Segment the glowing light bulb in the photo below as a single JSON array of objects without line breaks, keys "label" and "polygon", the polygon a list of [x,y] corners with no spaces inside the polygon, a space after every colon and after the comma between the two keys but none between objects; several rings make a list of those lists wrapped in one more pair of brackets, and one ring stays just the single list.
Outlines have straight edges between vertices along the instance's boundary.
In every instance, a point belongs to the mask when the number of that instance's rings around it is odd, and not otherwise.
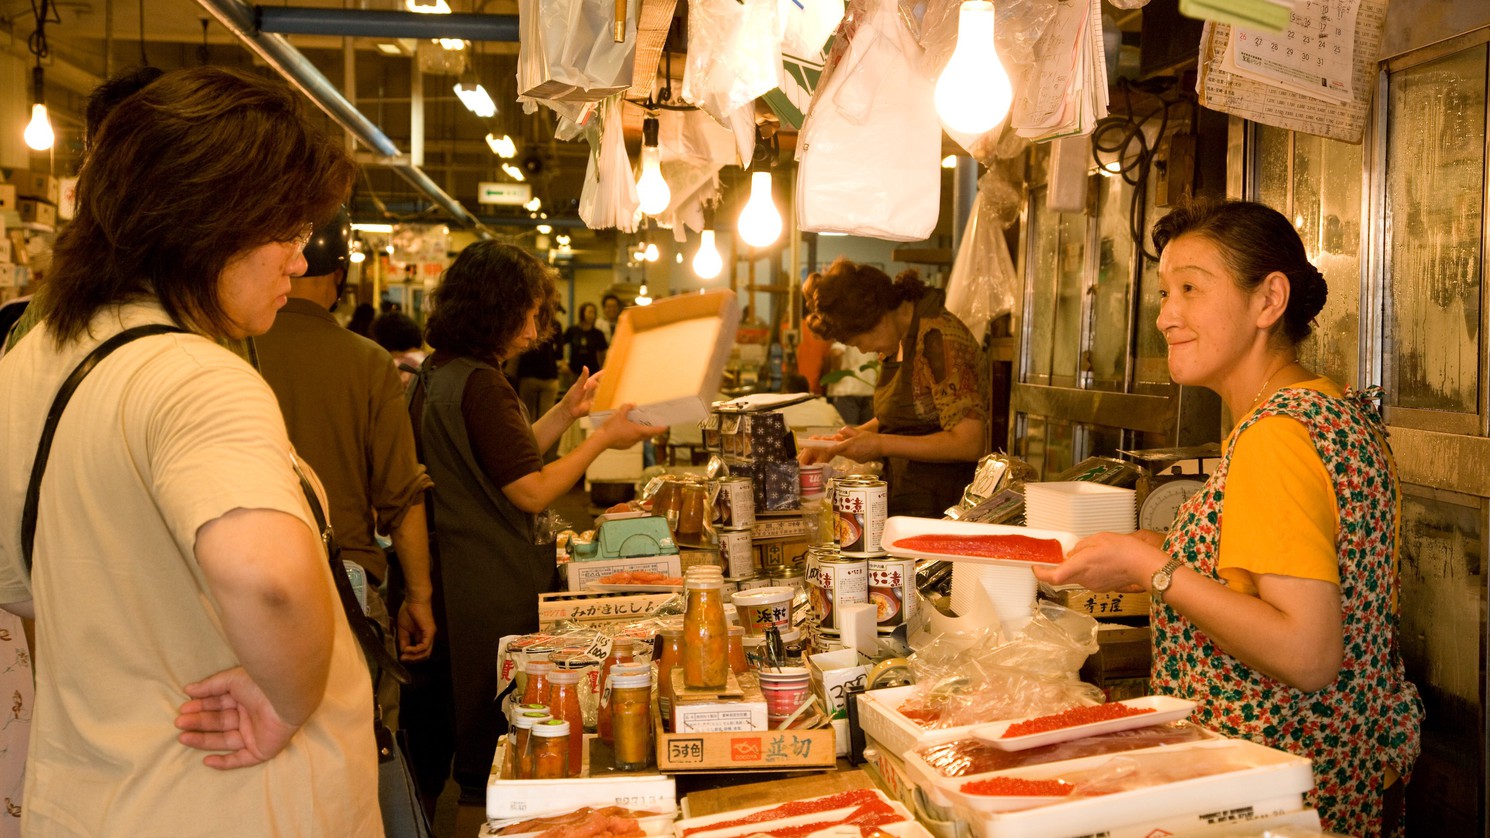
[{"label": "glowing light bulb", "polygon": [[675,253],[675,262],[678,264],[682,264],[684,260],[683,254],[680,252]]},{"label": "glowing light bulb", "polygon": [[634,301],[637,306],[646,306],[651,304],[652,300],[648,293],[647,285],[644,283],[639,287],[639,292]]},{"label": "glowing light bulb", "polygon": [[701,279],[710,280],[719,276],[723,266],[722,259],[716,245],[715,231],[708,229],[702,231],[700,245],[692,261],[692,267],[696,275]]},{"label": "glowing light bulb", "polygon": [[965,0],[960,9],[957,41],[954,52],[935,85],[934,100],[938,115],[944,126],[955,132],[967,135],[980,135],[997,126],[1009,112],[1013,96],[1009,77],[998,56],[994,41],[994,6],[987,0]]},{"label": "glowing light bulb", "polygon": [[643,128],[643,141],[641,151],[641,170],[636,185],[640,209],[645,214],[654,216],[666,211],[671,202],[671,191],[660,170],[660,154],[658,146],[659,123],[656,117],[649,116],[644,119]]},{"label": "glowing light bulb", "polygon": [[643,258],[648,262],[657,262],[660,256],[658,247],[654,243],[648,242],[643,253]]},{"label": "glowing light bulb", "polygon": [[955,169],[957,166],[957,155],[946,155],[941,161],[941,167],[944,169]]},{"label": "glowing light bulb", "polygon": [[366,255],[360,250],[352,250],[349,254],[349,261],[354,264],[359,264],[365,261]]},{"label": "glowing light bulb", "polygon": [[769,246],[777,240],[782,230],[782,219],[772,199],[772,175],[768,172],[753,172],[751,194],[737,221],[737,232],[745,243],[758,248]]},{"label": "glowing light bulb", "polygon": [[494,101],[484,87],[478,82],[461,82],[454,86],[454,91],[463,104],[475,115],[482,118],[489,118],[495,115],[497,109]]},{"label": "glowing light bulb", "polygon": [[547,224],[540,224],[536,226],[536,230],[539,234],[546,235],[550,234],[552,231],[552,226]]},{"label": "glowing light bulb", "polygon": [[33,104],[31,120],[23,132],[24,141],[32,150],[43,151],[49,149],[53,146],[55,138],[54,132],[49,120],[47,108],[44,104]]}]

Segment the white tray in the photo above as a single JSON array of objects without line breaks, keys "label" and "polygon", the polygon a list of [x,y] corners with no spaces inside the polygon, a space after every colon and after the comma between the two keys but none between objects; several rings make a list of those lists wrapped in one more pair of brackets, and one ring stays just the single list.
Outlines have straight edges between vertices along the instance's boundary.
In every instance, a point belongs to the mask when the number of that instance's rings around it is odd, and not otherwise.
[{"label": "white tray", "polygon": [[[648,836],[666,836],[672,834],[672,826],[676,819],[675,813],[668,812],[637,818],[639,828]],[[506,835],[501,835],[501,830],[531,818],[517,818],[519,819],[488,820],[479,834],[479,838],[530,838],[542,834],[542,830]],[[606,807],[592,806],[597,809]]]},{"label": "white tray", "polygon": [[[680,838],[689,830],[698,830],[689,838],[743,838],[777,829],[828,821],[849,816],[856,807],[850,806],[832,810],[716,829],[708,828],[713,824],[721,824],[774,808],[790,801],[784,800],[778,803],[683,820],[674,824],[674,834]],[[903,805],[876,788],[872,794],[890,807],[905,820],[876,828],[897,838],[931,838],[930,833],[916,821],[915,816]],[[862,835],[858,826],[846,828],[852,832],[841,832],[834,826],[808,834],[814,838],[825,838],[837,834]],[[817,799],[805,797],[804,801]]]},{"label": "white tray", "polygon": [[1010,560],[989,557],[931,553],[924,551],[896,550],[895,543],[902,539],[924,535],[1014,535],[1059,541],[1063,554],[1069,552],[1080,539],[1070,532],[1004,525],[896,516],[887,519],[881,538],[881,547],[894,557],[927,558],[1019,567],[1052,566],[1047,563]]},{"label": "white tray", "polygon": [[918,691],[915,685],[865,691],[857,696],[860,723],[866,735],[894,754],[903,756],[907,750],[922,746],[967,737],[978,724],[938,729],[922,727],[898,711],[899,706]]},{"label": "white tray", "polygon": [[1121,701],[1116,703],[1139,709],[1153,709],[1155,712],[1072,726],[1034,734],[1004,738],[1003,733],[1013,725],[1035,717],[1006,720],[981,725],[973,729],[972,735],[1001,750],[1018,751],[1097,735],[1150,726],[1187,718],[1195,706],[1195,702],[1161,695],[1155,695]]}]

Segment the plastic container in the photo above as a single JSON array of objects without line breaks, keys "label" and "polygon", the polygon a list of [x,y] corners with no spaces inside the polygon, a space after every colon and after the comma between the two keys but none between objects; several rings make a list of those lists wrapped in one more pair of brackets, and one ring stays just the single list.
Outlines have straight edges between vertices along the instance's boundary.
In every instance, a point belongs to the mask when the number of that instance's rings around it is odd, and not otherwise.
[{"label": "plastic container", "polygon": [[787,586],[769,586],[737,592],[732,597],[740,622],[746,634],[757,636],[763,636],[767,627],[774,625],[782,634],[784,639],[793,634],[792,621],[792,601],[797,589]]},{"label": "plastic container", "polygon": [[773,729],[777,728],[807,701],[811,691],[809,671],[803,667],[784,667],[777,669],[762,669],[758,674],[760,689],[766,701],[768,726]]},{"label": "plastic container", "polygon": [[533,767],[530,759],[529,742],[533,725],[552,718],[548,710],[531,710],[519,714],[513,719],[512,774],[517,779],[530,779],[533,775]]},{"label": "plastic container", "polygon": [[738,625],[730,625],[728,629],[728,652],[731,671],[738,675],[750,670],[744,649],[744,643],[745,629]]},{"label": "plastic container", "polygon": [[633,659],[634,640],[631,638],[619,637],[612,640],[609,653],[601,666],[598,683],[601,698],[597,707],[597,734],[601,740],[608,743],[612,742],[611,729],[611,710],[604,697],[609,684],[608,678],[614,666],[619,663],[630,663]]},{"label": "plastic container", "polygon": [[[533,779],[558,779],[573,776],[579,772],[571,772],[570,762],[571,748],[571,725],[567,722],[556,718],[534,724],[528,745],[532,755]],[[573,738],[582,740],[582,736]]]},{"label": "plastic container", "polygon": [[727,686],[729,670],[727,624],[725,620],[722,573],[719,567],[697,566],[689,569],[685,577],[685,613],[681,640],[682,650],[683,683],[690,688],[718,689]]},{"label": "plastic container", "polygon": [[529,660],[523,669],[527,679],[522,696],[521,704],[546,704],[548,697],[548,688],[547,675],[555,669],[554,664],[545,656],[543,660]]},{"label": "plastic container", "polygon": [[681,627],[668,627],[660,630],[659,635],[662,647],[658,662],[657,677],[659,712],[664,721],[671,721],[672,692],[671,687],[671,671],[681,660],[682,647],[681,643],[682,631]]},{"label": "plastic container", "polygon": [[624,669],[620,675],[613,670],[611,677],[612,684],[609,701],[612,710],[614,730],[614,762],[617,769],[628,771],[642,770],[647,767],[652,747],[650,702],[652,683],[651,673],[649,669],[633,673]]},{"label": "plastic container", "polygon": [[581,770],[583,755],[583,717],[579,699],[579,692],[582,675],[579,671],[555,671],[549,674],[550,690],[549,711],[553,718],[565,721],[573,735],[568,739],[569,753],[568,762],[569,776],[578,776]]}]

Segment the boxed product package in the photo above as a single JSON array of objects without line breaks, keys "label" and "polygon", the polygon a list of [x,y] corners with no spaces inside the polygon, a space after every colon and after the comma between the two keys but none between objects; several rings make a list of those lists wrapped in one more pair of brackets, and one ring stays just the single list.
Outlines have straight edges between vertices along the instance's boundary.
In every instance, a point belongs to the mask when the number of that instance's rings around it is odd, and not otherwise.
[{"label": "boxed product package", "polygon": [[34,199],[56,205],[60,200],[60,184],[57,178],[45,173],[17,170],[13,176],[14,184],[18,197]]},{"label": "boxed product package", "polygon": [[740,696],[698,700],[686,698],[676,688],[681,685],[682,669],[675,668],[672,673],[675,684],[674,700],[671,705],[672,725],[676,733],[763,731],[768,729],[767,706],[756,677],[741,674],[737,680],[740,690]]},{"label": "boxed product package", "polygon": [[636,405],[631,415],[635,421],[655,425],[695,423],[706,419],[720,384],[738,326],[739,308],[734,292],[722,290],[669,298],[645,307],[627,308],[621,315],[607,357],[606,370],[595,396],[591,420],[602,424],[615,408],[628,403]]},{"label": "boxed product package", "polygon": [[5,183],[0,183],[0,211],[9,210],[15,210],[18,197],[17,188],[15,184]]},{"label": "boxed product package", "polygon": [[691,771],[723,772],[768,770],[773,771],[813,768],[832,769],[836,764],[834,731],[830,728],[704,733],[674,733],[667,731],[654,712],[654,728],[657,732],[657,764],[660,771],[671,773]]},{"label": "boxed product package", "polygon": [[722,446],[727,454],[756,461],[777,462],[796,461],[796,447],[794,437],[788,426],[784,415],[777,412],[758,412],[760,413],[724,414],[721,422]]},{"label": "boxed product package", "polygon": [[47,226],[54,226],[56,222],[56,207],[51,204],[28,198],[23,198],[17,200],[17,211],[23,223],[32,223]]},{"label": "boxed product package", "polygon": [[800,509],[801,505],[799,467],[794,458],[784,461],[772,461],[755,458],[726,458],[731,474],[751,477],[754,494],[754,500],[757,513]]}]

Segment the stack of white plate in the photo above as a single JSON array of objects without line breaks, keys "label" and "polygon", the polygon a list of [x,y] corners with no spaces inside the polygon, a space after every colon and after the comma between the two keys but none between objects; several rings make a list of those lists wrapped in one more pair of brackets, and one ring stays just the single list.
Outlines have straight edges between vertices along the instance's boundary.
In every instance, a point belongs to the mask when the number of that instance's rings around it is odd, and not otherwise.
[{"label": "stack of white plate", "polygon": [[987,626],[997,620],[1001,625],[1007,639],[1015,636],[1032,618],[1037,592],[1037,581],[1028,566],[979,564],[960,561],[954,563],[951,602],[952,609],[960,618],[971,618]]},{"label": "stack of white plate", "polygon": [[1136,502],[1134,490],[1081,481],[1025,484],[1025,510],[1027,526],[1033,528],[1068,531],[1082,538],[1098,532],[1130,533],[1135,530]]}]

